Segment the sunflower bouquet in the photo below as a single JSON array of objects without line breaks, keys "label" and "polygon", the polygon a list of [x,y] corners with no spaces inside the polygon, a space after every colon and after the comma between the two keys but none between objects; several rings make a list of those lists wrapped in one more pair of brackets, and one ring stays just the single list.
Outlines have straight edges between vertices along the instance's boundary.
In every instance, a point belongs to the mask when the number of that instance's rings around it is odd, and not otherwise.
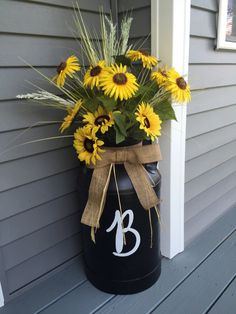
[{"label": "sunflower bouquet", "polygon": [[57,87],[58,93],[54,94],[41,89],[32,94],[20,95],[16,97],[31,99],[46,105],[54,106],[58,109],[67,112],[59,128],[61,133],[67,133],[69,129],[73,130],[73,145],[80,161],[84,161],[86,165],[95,164],[97,160],[101,160],[106,146],[123,146],[128,143],[142,142],[147,139],[153,141],[161,135],[161,127],[163,122],[175,118],[175,114],[171,104],[173,100],[179,103],[187,102],[191,99],[189,86],[181,75],[173,68],[169,68],[160,65],[160,61],[154,56],[149,55],[142,47],[140,43],[129,45],[129,33],[132,21],[131,17],[125,16],[119,29],[106,14],[100,13],[101,29],[100,35],[91,33],[85,25],[80,10],[75,10],[75,30],[81,39],[80,44],[83,52],[81,56],[72,55],[58,65],[56,75],[52,78],[47,78],[50,84]]}]

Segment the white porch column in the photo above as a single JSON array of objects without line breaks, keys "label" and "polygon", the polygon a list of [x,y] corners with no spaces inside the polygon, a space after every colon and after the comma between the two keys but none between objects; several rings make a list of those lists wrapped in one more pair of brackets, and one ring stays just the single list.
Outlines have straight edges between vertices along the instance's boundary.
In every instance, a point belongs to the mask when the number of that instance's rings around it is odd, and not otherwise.
[{"label": "white porch column", "polygon": [[4,306],[4,298],[2,288],[1,281],[0,283],[0,307]]},{"label": "white porch column", "polygon": [[[174,121],[167,122],[162,130],[162,135],[160,142],[163,159],[160,163],[160,169],[162,176],[162,180],[161,197],[162,201],[161,206],[161,218],[162,222],[161,231],[161,247],[162,255],[171,258],[180,252],[184,250],[184,189],[185,167],[185,151],[186,129],[186,105],[177,105],[173,104],[178,122]],[[175,67],[178,72],[186,77],[188,72],[189,50],[190,24],[190,0],[151,0],[152,24],[151,23],[152,53],[158,56],[162,63],[170,67]]]}]

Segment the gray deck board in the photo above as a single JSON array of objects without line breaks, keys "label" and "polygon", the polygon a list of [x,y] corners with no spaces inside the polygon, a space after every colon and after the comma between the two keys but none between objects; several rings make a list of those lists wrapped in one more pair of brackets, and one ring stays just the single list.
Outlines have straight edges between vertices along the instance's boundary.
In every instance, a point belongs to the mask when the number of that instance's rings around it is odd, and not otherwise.
[{"label": "gray deck board", "polygon": [[[229,238],[212,253],[206,261],[202,264],[162,303],[151,313],[155,314],[172,313],[178,314],[189,313],[194,314],[205,313],[207,310],[215,301],[231,280],[236,274],[236,230]],[[222,314],[226,312],[218,312]]]},{"label": "gray deck board", "polygon": [[24,293],[7,304],[7,305],[0,309],[0,314],[30,314],[37,313],[45,307],[54,302],[58,299],[62,297],[66,293],[67,293],[86,280],[85,273],[81,271],[82,267],[80,258],[76,258],[74,262],[70,265],[50,278]]},{"label": "gray deck board", "polygon": [[113,296],[113,295],[102,292],[96,289],[90,282],[87,281],[80,286],[79,286],[68,294],[63,297],[49,307],[39,313],[42,314],[56,314],[63,313],[72,314],[77,313],[81,314],[90,313],[100,307],[106,302],[110,300]]},{"label": "gray deck board", "polygon": [[233,280],[230,284],[225,290],[223,294],[221,296],[217,301],[207,313],[208,314],[217,314],[221,313],[228,314],[234,314],[236,310],[236,279],[235,276]]},{"label": "gray deck board", "polygon": [[99,291],[90,284],[86,279],[81,266],[77,267],[78,259],[65,269],[61,271],[19,297],[8,303],[4,308],[0,310],[0,314],[11,314],[20,313],[16,310],[21,307],[21,313],[28,314],[78,314],[110,314],[133,314],[162,313],[168,314],[173,313],[191,313],[201,314],[209,312],[211,314],[235,314],[235,296],[233,297],[236,287],[235,277],[236,271],[236,210],[232,209],[211,226],[194,241],[183,253],[178,255],[172,260],[163,259],[161,277],[153,287],[139,294],[120,296],[116,296]]}]

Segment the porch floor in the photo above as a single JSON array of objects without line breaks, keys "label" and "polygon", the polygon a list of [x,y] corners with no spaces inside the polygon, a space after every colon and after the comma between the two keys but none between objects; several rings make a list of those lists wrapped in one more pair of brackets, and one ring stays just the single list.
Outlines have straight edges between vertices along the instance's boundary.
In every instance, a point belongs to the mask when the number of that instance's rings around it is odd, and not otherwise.
[{"label": "porch floor", "polygon": [[154,313],[177,314],[200,314],[204,313],[215,314],[236,314],[236,209],[231,209],[185,249],[184,253],[180,254],[171,260],[163,259],[161,276],[157,283],[152,287],[144,292],[133,295],[117,296],[100,292],[88,282],[82,270],[80,257],[73,260],[69,266],[12,301],[0,310],[0,314],[31,314],[35,313],[50,314],[85,314],[89,313],[138,314]]}]

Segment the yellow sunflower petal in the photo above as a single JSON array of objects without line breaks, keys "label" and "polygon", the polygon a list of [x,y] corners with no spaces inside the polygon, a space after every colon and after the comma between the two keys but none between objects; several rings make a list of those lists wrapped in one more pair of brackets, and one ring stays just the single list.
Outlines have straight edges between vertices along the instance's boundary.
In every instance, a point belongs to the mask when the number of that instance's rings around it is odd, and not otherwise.
[{"label": "yellow sunflower petal", "polygon": [[95,87],[99,88],[99,80],[104,68],[105,68],[105,62],[104,60],[100,60],[95,66],[91,66],[85,74],[84,79],[84,85],[85,87],[89,87],[92,89]]},{"label": "yellow sunflower petal", "polygon": [[108,128],[112,126],[114,124],[114,120],[112,114],[112,112],[108,112],[101,106],[99,106],[97,110],[93,113],[88,113],[83,116],[83,122],[86,123],[85,127],[90,128],[96,135],[96,131],[101,130],[102,134],[103,134],[108,131]]},{"label": "yellow sunflower petal", "polygon": [[141,50],[131,50],[127,52],[127,57],[131,59],[133,61],[141,60],[142,63],[144,68],[146,68],[150,69],[156,66],[158,62],[158,59],[155,57],[147,54],[145,51]]},{"label": "yellow sunflower petal", "polygon": [[171,93],[173,100],[179,103],[189,102],[191,100],[191,96],[190,87],[184,79],[178,72],[173,69],[170,69],[168,72],[168,77],[164,84],[163,85],[164,88]]},{"label": "yellow sunflower petal", "polygon": [[82,100],[78,100],[72,108],[68,108],[68,114],[64,119],[63,123],[61,125],[59,130],[60,130],[62,134],[71,124],[75,118],[80,109],[82,105]]},{"label": "yellow sunflower petal", "polygon": [[96,160],[100,160],[101,158],[99,154],[103,151],[100,148],[104,143],[96,137],[96,135],[87,128],[83,127],[84,128],[78,128],[75,133],[74,136],[74,143],[73,145],[76,150],[78,157],[81,161],[85,161],[85,162],[88,166],[91,162],[96,165]]},{"label": "yellow sunflower petal", "polygon": [[72,74],[80,70],[80,66],[78,62],[78,60],[76,56],[71,56],[65,61],[60,63],[60,64],[57,68],[57,73],[58,73],[56,77],[56,82],[59,87],[63,87],[65,83],[66,76],[68,76],[72,77]]},{"label": "yellow sunflower petal", "polygon": [[148,137],[150,137],[153,142],[157,137],[161,135],[161,124],[162,122],[157,114],[154,112],[152,107],[147,103],[142,102],[139,106],[138,105],[137,112],[134,114],[136,115],[136,119],[140,124],[140,129],[144,130]]},{"label": "yellow sunflower petal", "polygon": [[110,67],[105,68],[100,78],[100,86],[102,89],[105,95],[107,95],[110,97],[114,97],[116,101],[118,98],[121,100],[125,99],[126,100],[132,97],[138,89],[139,86],[136,80],[136,77],[132,74],[127,72],[127,67],[125,66],[115,64]]}]

